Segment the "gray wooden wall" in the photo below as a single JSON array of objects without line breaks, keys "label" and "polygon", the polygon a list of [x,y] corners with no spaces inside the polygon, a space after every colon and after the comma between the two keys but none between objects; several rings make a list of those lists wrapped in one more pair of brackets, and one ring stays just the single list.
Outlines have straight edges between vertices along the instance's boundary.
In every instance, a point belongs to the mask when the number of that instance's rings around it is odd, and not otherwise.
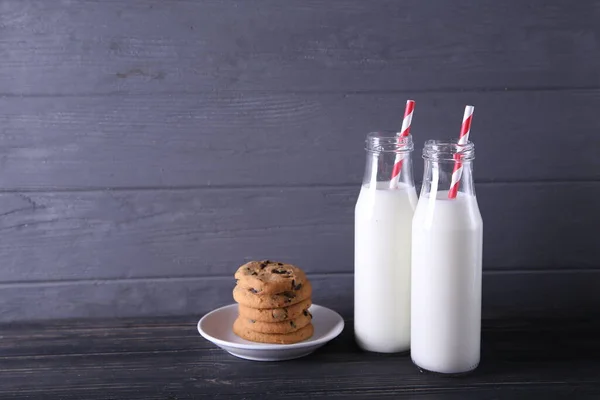
[{"label": "gray wooden wall", "polygon": [[232,272],[247,259],[270,258],[296,263],[309,272],[315,284],[314,301],[334,307],[349,317],[352,309],[353,209],[362,174],[364,135],[372,129],[399,128],[406,98],[415,98],[416,179],[421,180],[422,161],[418,155],[425,139],[457,136],[465,103],[476,105],[472,135],[477,147],[476,171],[477,191],[485,223],[484,278],[484,316],[597,316],[600,305],[600,51],[600,1],[529,0],[525,1],[311,0],[0,0],[0,320],[181,314],[198,314],[231,302]]}]

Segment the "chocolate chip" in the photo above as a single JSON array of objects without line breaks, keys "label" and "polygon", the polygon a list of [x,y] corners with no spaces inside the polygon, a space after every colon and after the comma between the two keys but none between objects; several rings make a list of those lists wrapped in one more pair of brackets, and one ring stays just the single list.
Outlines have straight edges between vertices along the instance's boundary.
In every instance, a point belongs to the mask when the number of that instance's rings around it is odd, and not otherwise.
[{"label": "chocolate chip", "polygon": [[294,322],[295,321],[290,321],[290,324],[292,328],[296,328],[296,326]]},{"label": "chocolate chip", "polygon": [[286,298],[286,302],[290,303],[296,296],[292,293],[288,292],[284,292],[283,294]]},{"label": "chocolate chip", "polygon": [[294,289],[295,285],[295,280],[292,280],[291,286],[292,290]]},{"label": "chocolate chip", "polygon": [[277,268],[273,268],[271,271],[272,273],[277,274],[284,274],[288,273],[285,269]]},{"label": "chocolate chip", "polygon": [[307,310],[304,310],[303,313],[304,316],[308,316],[309,314]]},{"label": "chocolate chip", "polygon": [[283,263],[279,262],[278,261],[277,265],[281,266],[285,265]]},{"label": "chocolate chip", "polygon": [[302,288],[302,284],[300,282],[299,284],[294,286],[293,289],[296,290],[300,290]]},{"label": "chocolate chip", "polygon": [[261,270],[267,267],[268,264],[264,263],[260,264],[260,266]]},{"label": "chocolate chip", "polygon": [[258,292],[259,291],[253,288],[251,288],[247,290],[254,294],[257,294]]},{"label": "chocolate chip", "polygon": [[251,275],[254,276],[258,275],[258,273],[254,271],[253,272],[252,270]]}]

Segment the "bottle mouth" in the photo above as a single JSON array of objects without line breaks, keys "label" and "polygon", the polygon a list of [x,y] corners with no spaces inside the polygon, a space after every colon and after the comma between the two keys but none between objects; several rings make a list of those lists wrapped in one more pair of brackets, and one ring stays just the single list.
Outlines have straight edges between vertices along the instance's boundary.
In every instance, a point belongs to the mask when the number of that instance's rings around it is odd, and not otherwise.
[{"label": "bottle mouth", "polygon": [[374,132],[370,132],[367,136],[365,150],[374,153],[389,153],[402,154],[411,152],[414,148],[414,146],[411,135],[400,137],[399,132],[389,131],[378,131]]},{"label": "bottle mouth", "polygon": [[455,161],[458,157],[462,161],[472,161],[475,157],[475,147],[473,143],[469,141],[465,144],[459,144],[457,139],[450,140],[426,140],[423,150],[423,158],[427,160],[436,161]]}]

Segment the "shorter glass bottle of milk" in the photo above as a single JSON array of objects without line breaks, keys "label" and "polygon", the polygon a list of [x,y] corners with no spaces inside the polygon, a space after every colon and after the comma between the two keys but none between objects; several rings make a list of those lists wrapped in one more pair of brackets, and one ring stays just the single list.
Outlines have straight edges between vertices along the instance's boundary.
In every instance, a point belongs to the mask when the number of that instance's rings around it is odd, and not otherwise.
[{"label": "shorter glass bottle of milk", "polygon": [[[474,158],[474,145],[470,142],[462,146],[455,141],[426,141],[423,153],[425,165],[422,187],[412,226],[412,258],[411,279],[412,285],[411,308],[411,356],[414,363],[423,370],[449,374],[458,374],[471,371],[478,366],[480,358],[481,297],[483,224],[475,194],[472,170],[472,162]],[[449,190],[456,159],[461,161],[463,169],[458,192],[455,198],[449,198]]]},{"label": "shorter glass bottle of milk", "polygon": [[[355,286],[354,330],[357,343],[363,350],[386,353],[404,352],[410,349],[410,297],[411,225],[417,198],[413,180],[411,155],[413,144],[411,135],[399,138],[394,132],[377,132],[368,134],[366,142],[367,158],[364,179],[355,209]],[[401,169],[395,179],[391,179],[395,164]]]}]

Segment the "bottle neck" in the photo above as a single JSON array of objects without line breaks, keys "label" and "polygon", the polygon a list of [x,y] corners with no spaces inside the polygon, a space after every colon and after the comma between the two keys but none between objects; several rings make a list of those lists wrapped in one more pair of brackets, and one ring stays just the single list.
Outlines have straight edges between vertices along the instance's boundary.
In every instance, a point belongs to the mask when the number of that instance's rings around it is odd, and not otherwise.
[{"label": "bottle neck", "polygon": [[368,134],[365,149],[367,153],[365,172],[363,179],[363,186],[375,189],[397,189],[405,187],[414,187],[411,152],[414,148],[411,135],[403,137],[398,136],[396,132],[373,132]]},{"label": "bottle neck", "polygon": [[368,186],[369,188],[388,189],[407,187],[414,187],[412,157],[410,152],[406,152],[399,156],[393,153],[379,152],[367,152],[365,171],[363,179],[363,186]]},{"label": "bottle neck", "polygon": [[423,156],[425,163],[424,173],[421,196],[439,199],[448,198],[452,199],[461,194],[471,195],[475,195],[473,180],[472,162],[475,157],[474,146],[472,142],[463,143],[455,139],[449,141],[439,140],[427,140],[423,149]]},{"label": "bottle neck", "polygon": [[[421,196],[440,198],[448,198],[448,193],[451,188],[453,174],[457,168],[456,162],[446,160],[442,161],[431,160],[425,159],[424,173],[421,191]],[[462,172],[460,172],[460,179],[458,183],[458,194],[463,193],[468,195],[475,196],[475,191],[474,187],[472,161],[464,161],[458,165],[462,165]]]}]

